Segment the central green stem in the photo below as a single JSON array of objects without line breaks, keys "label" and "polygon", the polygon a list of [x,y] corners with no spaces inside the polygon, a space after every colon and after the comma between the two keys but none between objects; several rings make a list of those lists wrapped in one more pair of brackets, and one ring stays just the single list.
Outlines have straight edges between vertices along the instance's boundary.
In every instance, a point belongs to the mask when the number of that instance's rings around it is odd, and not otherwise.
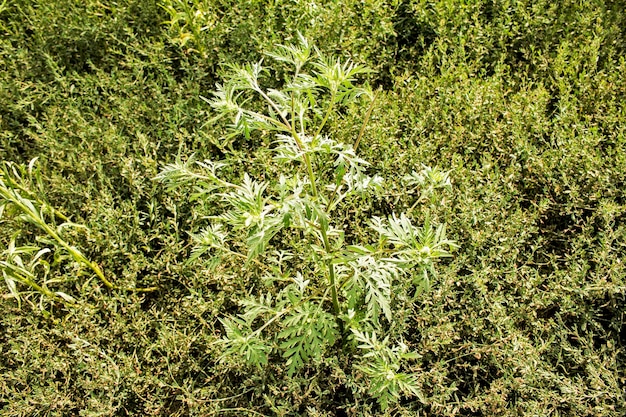
[{"label": "central green stem", "polygon": [[[303,148],[303,144],[294,130],[293,134],[296,141],[303,151],[304,155],[303,157],[308,173],[313,197],[317,200],[319,195],[316,183],[316,177],[310,157]],[[334,314],[338,316],[340,312],[336,286],[336,281],[334,267],[332,259],[328,259],[327,264],[329,275],[329,280]],[[320,224],[320,230],[325,251],[329,256],[332,251],[327,234],[327,225]]]},{"label": "central green stem", "polygon": [[[335,275],[334,266],[332,262],[332,258],[327,260],[327,265],[329,273],[329,278],[333,308],[335,316],[339,316],[340,310],[338,299],[336,284],[336,279]],[[321,233],[325,250],[327,254],[330,254],[331,252],[329,241],[326,232],[326,230],[323,226],[321,229]]]},{"label": "central green stem", "polygon": [[[311,159],[309,155],[304,148],[304,145],[301,141],[294,128],[292,134],[303,154],[303,158],[308,172],[313,197],[317,200],[319,195],[316,183],[316,178]],[[334,316],[339,316],[340,310],[338,299],[334,266],[331,259],[328,259],[326,263],[329,273],[329,283],[330,285]],[[320,230],[325,251],[329,256],[332,251],[327,234],[327,224],[320,224]]]},{"label": "central green stem", "polygon": [[[272,99],[260,89],[255,89],[271,106],[281,118],[284,125],[291,133],[299,149],[303,154],[303,160],[306,166],[311,186],[311,192],[315,200],[319,200],[319,193],[317,188],[315,172],[313,168],[313,164],[302,140],[296,131],[295,120],[290,122]],[[334,314],[337,318],[340,313],[340,309],[338,299],[335,273],[332,259],[329,258],[326,263],[329,273],[329,280]],[[320,229],[325,252],[330,255],[332,251],[327,232],[328,225],[320,224]],[[327,111],[314,137],[318,136],[329,117],[335,101],[337,91],[333,91],[331,95],[331,100]],[[292,113],[293,115],[294,100],[292,95]],[[342,322],[339,322],[340,327]]]}]

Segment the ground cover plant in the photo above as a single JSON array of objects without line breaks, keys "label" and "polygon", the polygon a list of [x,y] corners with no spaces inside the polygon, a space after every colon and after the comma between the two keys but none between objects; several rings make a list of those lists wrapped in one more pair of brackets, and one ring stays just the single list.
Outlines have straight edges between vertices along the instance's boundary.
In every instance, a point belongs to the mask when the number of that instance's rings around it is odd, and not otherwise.
[{"label": "ground cover plant", "polygon": [[[625,237],[624,221],[626,21],[622,1],[350,1],[322,2],[177,0],[97,2],[6,0],[0,4],[0,207],[0,268],[4,271],[0,302],[0,414],[9,416],[58,415],[309,415],[313,416],[408,415],[512,415],[619,416],[626,413],[624,359]],[[408,256],[424,250],[424,232],[443,226],[457,247],[424,275],[424,263]],[[350,74],[332,88],[333,68]],[[400,239],[402,233],[420,244],[412,248]]]}]

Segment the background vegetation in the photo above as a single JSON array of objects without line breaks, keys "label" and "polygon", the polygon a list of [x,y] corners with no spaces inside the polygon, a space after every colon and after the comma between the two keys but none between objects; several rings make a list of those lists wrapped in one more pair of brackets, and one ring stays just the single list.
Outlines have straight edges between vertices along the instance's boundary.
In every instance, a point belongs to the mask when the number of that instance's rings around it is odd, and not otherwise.
[{"label": "background vegetation", "polygon": [[[237,312],[237,301],[249,292],[249,282],[225,267],[211,274],[202,261],[188,263],[194,234],[207,222],[186,191],[169,191],[154,179],[163,165],[194,153],[199,160],[229,158],[231,178],[241,178],[244,171],[260,178],[270,167],[259,136],[223,142],[224,125],[200,97],[215,89],[221,63],[257,61],[273,44],[292,42],[298,30],[323,52],[361,62],[377,71],[366,78],[380,92],[359,150],[374,172],[388,179],[386,196],[354,207],[344,220],[356,237],[366,234],[364,219],[404,211],[415,202],[400,179],[425,164],[450,171],[453,185],[441,201],[413,214],[421,222],[426,210],[434,220],[447,223],[449,237],[459,245],[452,259],[440,264],[431,290],[394,314],[406,344],[421,356],[406,369],[417,375],[423,398],[406,398],[385,412],[390,415],[471,416],[519,415],[618,416],[626,414],[626,292],[624,256],[626,252],[626,121],[626,5],[621,1],[438,0],[334,1],[121,0],[117,1],[5,0],[0,7],[0,158],[24,165],[37,156],[32,179],[21,173],[32,200],[54,208],[82,227],[63,228],[63,239],[82,251],[118,288],[159,287],[148,293],[107,288],[91,270],[63,251],[35,224],[25,222],[7,206],[0,220],[3,265],[11,260],[11,245],[51,247],[33,273],[51,288],[90,306],[77,307],[40,295],[19,283],[20,303],[5,285],[0,300],[0,414],[8,416],[146,416],[271,415],[350,416],[382,414],[375,399],[352,389],[348,365],[331,358],[289,378],[280,362],[270,363],[270,372],[259,373],[220,359],[221,315]],[[327,127],[336,140],[353,143],[367,108],[351,105],[329,120]],[[63,221],[45,212],[48,223]]]}]

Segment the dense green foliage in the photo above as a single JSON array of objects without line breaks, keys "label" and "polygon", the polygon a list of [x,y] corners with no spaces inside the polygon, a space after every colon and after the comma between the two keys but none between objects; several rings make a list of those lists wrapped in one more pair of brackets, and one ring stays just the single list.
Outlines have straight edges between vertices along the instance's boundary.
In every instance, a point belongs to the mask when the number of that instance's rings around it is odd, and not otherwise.
[{"label": "dense green foliage", "polygon": [[[122,0],[118,1],[7,0],[0,4],[0,267],[4,275],[0,301],[0,414],[5,416],[118,415],[202,416],[213,415],[288,415],[335,416],[382,415],[380,396],[388,382],[371,375],[381,360],[398,368],[414,388],[406,391],[384,411],[390,415],[511,415],[618,416],[626,414],[626,269],[623,258],[626,248],[626,128],[626,12],[622,1],[439,0],[331,1]],[[362,64],[374,71],[357,75],[377,92],[369,115],[370,99],[348,101],[329,114],[321,132],[340,144],[354,144],[359,137],[358,155],[370,163],[364,173],[386,179],[382,192],[344,200],[332,223],[344,231],[348,246],[373,241],[372,218],[398,220],[407,212],[413,225],[446,224],[448,236],[458,244],[453,257],[439,261],[427,291],[415,291],[416,271],[386,309],[376,339],[368,328],[351,332],[352,342],[343,343],[339,325],[330,318],[314,329],[326,334],[322,355],[311,351],[298,369],[287,366],[281,350],[262,347],[261,369],[227,353],[239,321],[261,294],[282,295],[300,313],[282,318],[274,345],[294,340],[288,331],[321,311],[291,300],[299,280],[266,285],[261,265],[230,257],[214,262],[214,250],[200,247],[213,218],[225,212],[226,199],[202,197],[202,183],[169,189],[156,179],[165,167],[207,160],[226,162],[218,178],[241,185],[246,177],[275,184],[283,168],[270,157],[276,141],[267,128],[230,136],[229,124],[202,97],[211,100],[228,62],[238,68],[258,61],[277,44],[295,44],[300,32],[324,55]],[[274,249],[304,251],[293,234],[278,230],[270,239]],[[279,90],[288,80],[290,68],[276,65],[263,85]],[[291,271],[319,272],[309,258],[284,261]],[[448,172],[451,182],[433,192],[426,179]],[[334,184],[331,161],[318,173],[321,183]],[[334,317],[331,298],[327,298],[321,310]],[[251,111],[266,112],[260,101],[251,100]]]}]

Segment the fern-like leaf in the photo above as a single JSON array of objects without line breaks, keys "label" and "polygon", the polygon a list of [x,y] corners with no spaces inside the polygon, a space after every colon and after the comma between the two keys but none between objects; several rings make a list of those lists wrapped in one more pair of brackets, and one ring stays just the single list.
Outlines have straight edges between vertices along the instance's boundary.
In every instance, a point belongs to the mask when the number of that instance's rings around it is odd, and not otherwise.
[{"label": "fern-like leaf", "polygon": [[394,347],[390,347],[388,338],[381,340],[377,338],[375,333],[369,333],[352,330],[355,340],[359,343],[358,347],[363,350],[365,360],[354,367],[369,377],[368,393],[376,398],[383,410],[400,400],[401,395],[416,396],[424,403],[425,399],[422,393],[417,375],[401,372],[401,360],[417,358],[416,354],[409,352],[405,344],[401,343]]},{"label": "fern-like leaf", "polygon": [[334,344],[338,335],[335,317],[321,310],[319,306],[309,302],[301,304],[288,316],[282,322],[284,329],[278,334],[278,338],[283,340],[279,347],[283,350],[283,357],[287,358],[287,372],[290,376],[303,367],[305,363],[311,359],[319,359],[323,354],[326,347]]},{"label": "fern-like leaf", "polygon": [[235,318],[224,318],[219,319],[223,326],[227,337],[222,339],[225,349],[220,359],[221,362],[227,361],[230,356],[236,356],[242,358],[250,365],[260,367],[268,363],[268,356],[271,352],[271,347],[266,345],[260,338],[257,332],[251,331],[248,323],[241,319]]},{"label": "fern-like leaf", "polygon": [[351,275],[345,285],[346,293],[348,297],[350,304],[355,306],[360,304],[359,299],[365,299],[365,303],[367,307],[367,317],[372,319],[376,323],[381,312],[389,322],[392,320],[391,300],[391,291],[393,280],[401,273],[397,265],[377,259],[369,254],[365,254],[347,263],[351,270]]}]

